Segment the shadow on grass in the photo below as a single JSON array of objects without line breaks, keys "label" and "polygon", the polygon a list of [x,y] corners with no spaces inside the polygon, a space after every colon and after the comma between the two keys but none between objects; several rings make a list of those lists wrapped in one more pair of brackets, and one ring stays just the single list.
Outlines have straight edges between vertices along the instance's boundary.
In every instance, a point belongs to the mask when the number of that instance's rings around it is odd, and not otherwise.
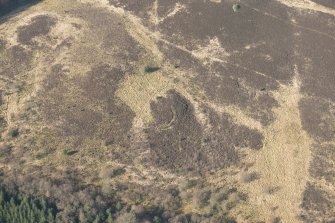
[{"label": "shadow on grass", "polygon": [[152,73],[157,71],[161,68],[159,67],[155,67],[147,66],[144,68],[144,72],[147,73]]},{"label": "shadow on grass", "polygon": [[79,151],[75,150],[72,150],[64,149],[63,151],[63,155],[70,156],[75,154]]}]

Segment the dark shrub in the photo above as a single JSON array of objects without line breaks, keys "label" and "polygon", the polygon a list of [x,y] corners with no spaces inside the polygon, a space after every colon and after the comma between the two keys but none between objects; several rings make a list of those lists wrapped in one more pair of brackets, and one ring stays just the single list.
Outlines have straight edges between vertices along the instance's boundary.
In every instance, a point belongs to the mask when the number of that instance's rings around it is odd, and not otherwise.
[{"label": "dark shrub", "polygon": [[147,66],[144,68],[144,72],[147,73],[152,73],[157,71],[161,68],[157,67]]}]

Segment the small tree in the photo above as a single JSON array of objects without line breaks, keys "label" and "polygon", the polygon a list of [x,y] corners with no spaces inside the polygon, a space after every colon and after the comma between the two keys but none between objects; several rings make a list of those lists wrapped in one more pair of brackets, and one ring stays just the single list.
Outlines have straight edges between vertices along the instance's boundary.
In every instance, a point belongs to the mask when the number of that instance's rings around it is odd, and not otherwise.
[{"label": "small tree", "polygon": [[107,223],[113,223],[113,217],[112,219],[111,209],[107,209],[106,214],[107,212]]},{"label": "small tree", "polygon": [[234,12],[238,12],[241,7],[239,4],[233,4],[232,8]]},{"label": "small tree", "polygon": [[156,223],[161,223],[161,218],[157,216],[156,216],[153,218],[153,222]]}]

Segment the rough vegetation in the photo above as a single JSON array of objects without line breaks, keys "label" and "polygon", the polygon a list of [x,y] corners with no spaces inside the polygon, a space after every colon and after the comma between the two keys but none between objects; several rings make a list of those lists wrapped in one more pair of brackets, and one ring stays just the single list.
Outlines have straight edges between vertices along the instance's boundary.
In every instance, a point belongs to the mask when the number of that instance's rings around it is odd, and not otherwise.
[{"label": "rough vegetation", "polygon": [[226,0],[191,1],[165,0],[45,0],[27,7],[6,8],[6,14],[0,21],[0,184],[3,189],[0,194],[0,222],[129,223],[207,223],[256,222],[333,222],[335,210],[334,177],[335,126],[334,59],[335,45],[334,4],[324,0],[273,0],[269,1],[247,0],[234,1]]}]

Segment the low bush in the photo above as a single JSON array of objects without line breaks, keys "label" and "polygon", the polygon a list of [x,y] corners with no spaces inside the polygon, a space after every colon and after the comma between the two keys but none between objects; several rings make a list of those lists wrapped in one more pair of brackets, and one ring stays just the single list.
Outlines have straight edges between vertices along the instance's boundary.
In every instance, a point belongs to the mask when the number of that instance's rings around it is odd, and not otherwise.
[{"label": "low bush", "polygon": [[14,129],[10,130],[8,134],[10,136],[8,137],[14,138],[18,136],[19,134],[19,130],[17,129]]},{"label": "low bush", "polygon": [[194,194],[193,200],[193,204],[194,204],[196,208],[202,208],[208,205],[209,203],[209,201],[211,197],[211,191],[209,190],[201,190],[203,191],[199,191]]}]

